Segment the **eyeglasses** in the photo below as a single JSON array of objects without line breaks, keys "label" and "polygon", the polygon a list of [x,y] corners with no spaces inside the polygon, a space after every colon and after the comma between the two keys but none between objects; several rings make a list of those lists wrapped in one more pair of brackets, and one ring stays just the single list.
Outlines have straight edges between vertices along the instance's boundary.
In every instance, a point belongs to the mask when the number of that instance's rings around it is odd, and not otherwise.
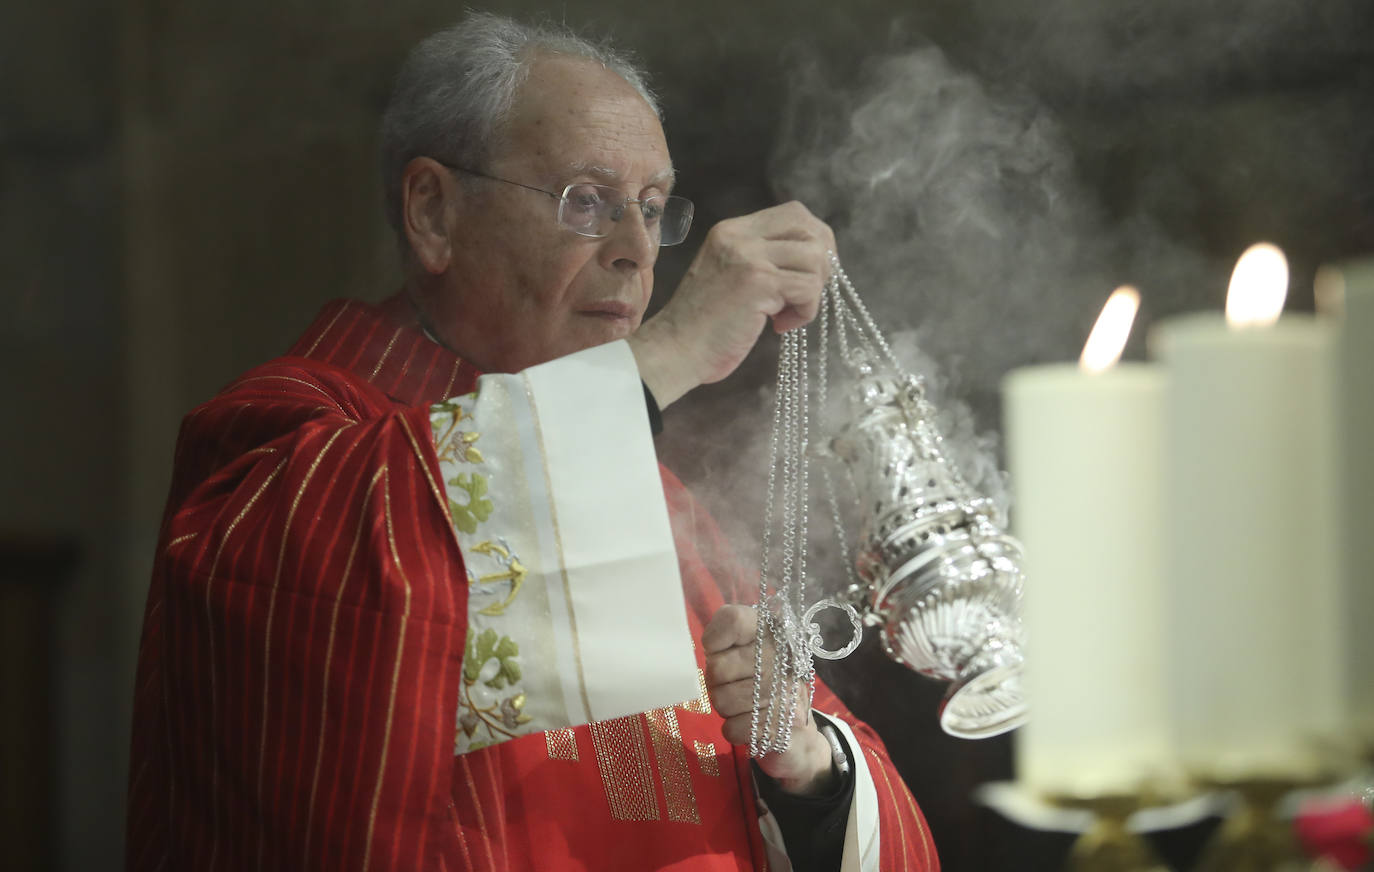
[{"label": "eyeglasses", "polygon": [[694,204],[684,197],[656,195],[639,199],[627,197],[614,187],[588,183],[569,184],[559,193],[438,161],[448,169],[542,193],[559,201],[557,219],[560,224],[585,237],[604,238],[614,230],[613,225],[621,220],[627,206],[633,204],[639,207],[648,233],[661,247],[679,244],[686,238],[693,218]]}]

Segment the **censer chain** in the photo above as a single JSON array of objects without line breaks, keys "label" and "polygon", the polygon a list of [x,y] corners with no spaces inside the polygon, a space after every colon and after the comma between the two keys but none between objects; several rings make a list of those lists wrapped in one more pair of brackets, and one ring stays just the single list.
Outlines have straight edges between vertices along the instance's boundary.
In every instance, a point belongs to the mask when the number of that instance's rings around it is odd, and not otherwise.
[{"label": "censer chain", "polygon": [[[788,749],[792,730],[804,702],[808,718],[815,680],[814,657],[837,660],[850,654],[862,639],[862,625],[856,609],[846,602],[823,598],[807,607],[805,601],[809,499],[809,453],[811,432],[808,331],[804,325],[783,335],[780,350],[771,439],[759,582],[750,754],[755,758]],[[875,350],[895,366],[897,361],[854,289],[833,251],[830,255],[831,277],[822,295],[819,316],[820,335],[816,392],[817,418],[823,420],[826,397],[829,330],[832,313],[842,361],[863,372]],[[826,607],[842,610],[849,617],[853,632],[851,639],[839,649],[826,649],[815,616]],[[842,559],[850,574],[848,553],[830,471],[821,467]],[[774,520],[781,521],[777,546],[781,560],[774,566]],[[848,340],[851,331],[865,354],[856,356]],[[772,669],[765,672],[765,649],[773,653]]]}]

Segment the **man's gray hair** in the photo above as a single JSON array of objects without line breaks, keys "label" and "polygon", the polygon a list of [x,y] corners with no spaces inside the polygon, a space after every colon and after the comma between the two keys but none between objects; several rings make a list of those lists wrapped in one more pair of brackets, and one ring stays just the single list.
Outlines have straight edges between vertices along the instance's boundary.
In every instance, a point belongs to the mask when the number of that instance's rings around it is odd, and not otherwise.
[{"label": "man's gray hair", "polygon": [[588,59],[621,76],[644,98],[656,115],[662,117],[656,100],[647,84],[647,76],[628,59],[605,43],[594,43],[560,26],[523,24],[508,18],[486,13],[473,13],[456,25],[427,37],[411,51],[400,70],[381,124],[381,159],[388,220],[398,234],[402,233],[402,177],[405,166],[416,156],[429,156],[453,165],[480,170],[490,158],[518,90],[527,77],[531,61],[543,54],[556,54]]}]

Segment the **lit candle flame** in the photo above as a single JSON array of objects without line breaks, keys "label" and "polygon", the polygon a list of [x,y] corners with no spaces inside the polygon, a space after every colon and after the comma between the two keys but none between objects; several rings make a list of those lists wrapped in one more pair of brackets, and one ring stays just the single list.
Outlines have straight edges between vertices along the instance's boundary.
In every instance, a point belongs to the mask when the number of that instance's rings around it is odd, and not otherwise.
[{"label": "lit candle flame", "polygon": [[1082,370],[1094,373],[1101,372],[1115,365],[1120,359],[1140,303],[1140,293],[1132,286],[1123,286],[1115,290],[1106,302],[1091,332],[1081,355],[1079,365]]},{"label": "lit candle flame", "polygon": [[1282,311],[1288,288],[1288,266],[1283,252],[1276,246],[1269,243],[1258,243],[1247,249],[1237,262],[1229,287],[1226,308],[1226,322],[1233,327],[1261,327],[1270,325],[1277,321]]}]

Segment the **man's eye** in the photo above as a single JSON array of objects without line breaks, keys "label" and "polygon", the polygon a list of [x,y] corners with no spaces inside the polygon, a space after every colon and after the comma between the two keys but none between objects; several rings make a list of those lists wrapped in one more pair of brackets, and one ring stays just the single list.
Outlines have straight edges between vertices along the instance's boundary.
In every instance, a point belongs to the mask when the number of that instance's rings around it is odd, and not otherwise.
[{"label": "man's eye", "polygon": [[664,209],[664,201],[660,198],[653,198],[644,202],[641,207],[645,221],[649,223],[654,223],[661,219]]},{"label": "man's eye", "polygon": [[602,199],[594,189],[583,189],[575,188],[567,193],[567,200],[570,206],[582,212],[595,212],[601,207]]}]

